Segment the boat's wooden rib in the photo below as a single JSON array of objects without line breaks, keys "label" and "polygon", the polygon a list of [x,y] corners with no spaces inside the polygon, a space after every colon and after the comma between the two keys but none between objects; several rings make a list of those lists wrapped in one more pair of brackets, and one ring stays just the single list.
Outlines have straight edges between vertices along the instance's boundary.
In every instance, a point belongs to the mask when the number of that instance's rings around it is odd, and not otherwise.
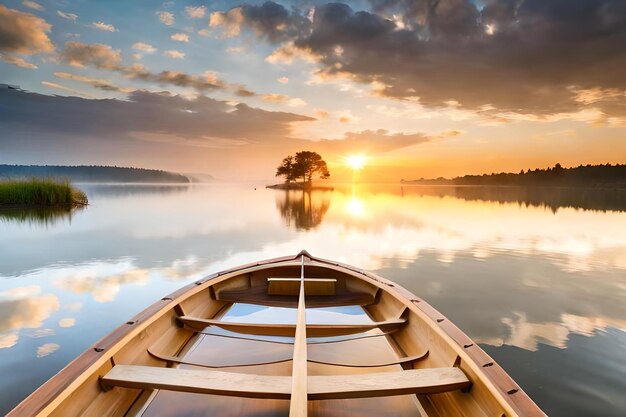
[{"label": "boat's wooden rib", "polygon": [[[226,368],[241,367],[258,366],[286,362],[292,360],[291,356],[285,358],[272,361],[225,364],[216,365],[195,361],[186,360],[182,358],[175,356],[160,354],[148,349],[148,353],[152,356],[167,363],[173,363],[182,364],[215,369]],[[393,361],[389,361],[373,363],[350,363],[334,361],[326,361],[318,360],[307,357],[307,362],[325,365],[356,368],[374,368],[414,363],[426,358],[430,352],[427,350],[420,354],[401,358]]]},{"label": "boat's wooden rib", "polygon": [[[198,370],[130,365],[117,365],[100,380],[104,386],[143,389],[159,389],[176,391],[250,398],[287,399],[291,398],[292,376],[266,376],[207,370]],[[408,370],[404,371],[348,375],[307,376],[307,396],[309,401],[316,400],[341,399],[412,394],[431,394],[457,390],[469,387],[471,383],[461,369],[453,367]]]},{"label": "boat's wooden rib", "polygon": [[[351,341],[355,340],[386,336],[391,334],[398,330],[398,327],[384,332],[368,333],[356,335],[357,336],[352,335],[336,336],[341,338],[337,339],[331,338],[320,338],[323,340],[308,340],[307,345],[317,345],[338,343]],[[197,332],[203,335],[252,341],[268,343],[293,345],[294,344],[293,340],[282,340],[272,339],[273,336],[260,337],[256,337],[253,335],[247,335],[243,334],[239,335],[221,334],[208,331]]]},{"label": "boat's wooden rib", "polygon": [[[294,337],[296,332],[296,324],[269,324],[249,323],[231,322],[187,316],[182,316],[177,319],[184,324],[194,330],[201,331],[210,326],[216,326],[226,330],[244,334],[248,334],[264,336],[279,336]],[[307,337],[329,337],[346,335],[364,332],[375,329],[379,329],[383,331],[387,331],[401,327],[406,323],[406,319],[394,319],[385,321],[359,324],[350,323],[346,324],[306,324]]]},{"label": "boat's wooden rib", "polygon": [[251,362],[247,362],[228,364],[209,364],[201,362],[189,360],[186,360],[176,356],[166,355],[156,353],[149,349],[148,348],[148,353],[153,357],[168,363],[172,363],[188,365],[215,369],[241,367],[246,367],[268,365],[286,362],[293,360],[291,356],[284,358],[271,361]]}]

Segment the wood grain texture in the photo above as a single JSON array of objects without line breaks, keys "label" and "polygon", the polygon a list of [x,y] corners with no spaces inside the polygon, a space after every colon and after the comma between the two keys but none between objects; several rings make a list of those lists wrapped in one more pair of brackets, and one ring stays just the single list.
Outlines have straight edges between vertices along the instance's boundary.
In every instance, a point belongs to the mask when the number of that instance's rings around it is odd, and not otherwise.
[{"label": "wood grain texture", "polygon": [[[130,365],[117,365],[101,379],[101,383],[110,386],[144,389],[157,389],[250,398],[283,399],[291,398],[293,403],[292,387],[294,378],[287,376],[270,376],[217,371],[167,368]],[[347,375],[311,376],[306,377],[306,392],[308,400],[345,399],[378,396],[389,396],[409,394],[433,394],[469,387],[470,381],[459,368],[431,368],[402,371]],[[298,385],[296,392],[303,392],[302,385]]]},{"label": "wood grain texture", "polygon": [[[267,294],[273,296],[278,295],[297,296],[299,295],[300,287],[300,278],[268,278]],[[335,296],[337,279],[321,278],[308,278],[304,280],[304,286],[305,296]]]},{"label": "wood grain texture", "polygon": [[115,386],[128,388],[157,389],[239,397],[257,398],[289,399],[291,395],[291,376],[269,376],[217,371],[152,367],[132,365],[117,365],[100,380],[106,386]]},{"label": "wood grain texture", "polygon": [[[168,355],[159,354],[148,349],[149,354],[156,358],[169,363],[175,363],[208,368],[225,368],[240,367],[259,366],[273,364],[290,361],[292,360],[292,356],[287,357],[270,361],[250,362],[241,362],[229,364],[212,364],[196,361],[187,360],[179,357]],[[312,359],[307,353],[307,362],[332,366],[360,368],[375,368],[396,365],[409,364],[424,359],[428,354],[428,350],[420,354],[403,358],[393,361],[372,361],[368,363],[355,363]]]},{"label": "wood grain texture", "polygon": [[[270,324],[248,323],[231,322],[187,316],[182,316],[178,318],[182,323],[199,332],[210,326],[216,326],[229,331],[245,334],[249,334],[265,336],[279,336],[294,337],[296,332],[296,324]],[[398,328],[406,323],[406,319],[393,319],[387,321],[358,324],[351,323],[343,324],[310,324],[306,325],[307,337],[326,337],[339,336],[365,332],[374,329],[379,329],[383,331],[387,331]]]},{"label": "wood grain texture", "polygon": [[306,318],[304,269],[304,255],[302,261],[298,306],[293,355],[292,372],[292,384],[289,417],[306,417],[308,404],[307,393],[307,337]]}]

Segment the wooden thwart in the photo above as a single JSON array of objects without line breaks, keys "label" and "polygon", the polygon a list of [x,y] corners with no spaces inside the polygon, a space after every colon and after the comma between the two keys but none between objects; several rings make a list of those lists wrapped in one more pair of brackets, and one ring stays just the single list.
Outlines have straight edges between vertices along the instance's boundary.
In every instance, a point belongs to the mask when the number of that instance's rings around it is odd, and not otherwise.
[{"label": "wooden thwart", "polygon": [[[296,324],[267,324],[228,322],[217,320],[200,318],[188,316],[181,316],[178,319],[187,326],[197,331],[201,331],[210,326],[216,326],[229,331],[245,334],[249,334],[265,336],[279,336],[294,337],[296,332]],[[388,331],[399,328],[406,323],[406,319],[395,319],[385,321],[360,324],[306,324],[306,337],[326,337],[339,336],[365,332],[374,329],[379,329],[383,331]]]},{"label": "wooden thwart", "polygon": [[[266,376],[207,370],[198,370],[128,365],[116,365],[107,375],[101,378],[101,382],[104,386],[143,389],[155,389],[250,398],[281,399],[291,399],[292,376]],[[453,368],[435,368],[364,374],[321,376],[307,376],[307,400],[341,399],[414,394],[433,394],[470,387],[470,382],[461,369]]]},{"label": "wooden thwart", "polygon": [[[332,278],[304,278],[304,288],[306,296],[314,296],[327,295],[331,296],[335,295],[337,279]],[[282,295],[299,296],[301,278],[268,278],[268,288],[267,290],[269,295]]]}]

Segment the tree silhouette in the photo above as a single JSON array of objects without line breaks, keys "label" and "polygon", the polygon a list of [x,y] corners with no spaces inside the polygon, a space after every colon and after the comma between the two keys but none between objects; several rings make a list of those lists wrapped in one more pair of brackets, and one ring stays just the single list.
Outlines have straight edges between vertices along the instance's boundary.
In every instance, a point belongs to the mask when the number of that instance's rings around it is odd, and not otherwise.
[{"label": "tree silhouette", "polygon": [[287,183],[294,181],[296,179],[294,167],[294,157],[290,155],[283,159],[281,165],[277,168],[276,175],[277,177],[284,176]]},{"label": "tree silhouette", "polygon": [[298,178],[302,178],[303,185],[310,182],[317,173],[321,179],[326,179],[330,177],[330,173],[328,169],[327,164],[318,153],[310,151],[300,151],[295,154],[295,157],[290,155],[284,158],[281,164],[277,169],[276,177],[284,176],[287,183],[294,181]]}]

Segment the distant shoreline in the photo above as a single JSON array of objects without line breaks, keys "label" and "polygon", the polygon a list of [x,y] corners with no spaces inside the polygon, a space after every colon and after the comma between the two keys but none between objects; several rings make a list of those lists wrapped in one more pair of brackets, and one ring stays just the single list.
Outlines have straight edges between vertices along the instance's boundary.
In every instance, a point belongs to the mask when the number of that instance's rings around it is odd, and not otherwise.
[{"label": "distant shoreline", "polygon": [[143,184],[158,183],[166,183],[189,184],[193,182],[198,182],[196,178],[176,173],[160,170],[111,166],[71,166],[49,165],[0,165],[0,179],[41,178],[47,178],[61,180],[69,180],[75,183],[139,183]]},{"label": "distant shoreline", "polygon": [[610,189],[626,189],[626,164],[607,165],[590,165],[567,168],[563,168],[560,164],[556,164],[553,168],[522,171],[518,173],[497,173],[478,175],[467,175],[450,179],[441,177],[435,179],[401,180],[401,184],[441,186],[489,186],[493,187],[504,186],[533,187],[550,187]]}]

